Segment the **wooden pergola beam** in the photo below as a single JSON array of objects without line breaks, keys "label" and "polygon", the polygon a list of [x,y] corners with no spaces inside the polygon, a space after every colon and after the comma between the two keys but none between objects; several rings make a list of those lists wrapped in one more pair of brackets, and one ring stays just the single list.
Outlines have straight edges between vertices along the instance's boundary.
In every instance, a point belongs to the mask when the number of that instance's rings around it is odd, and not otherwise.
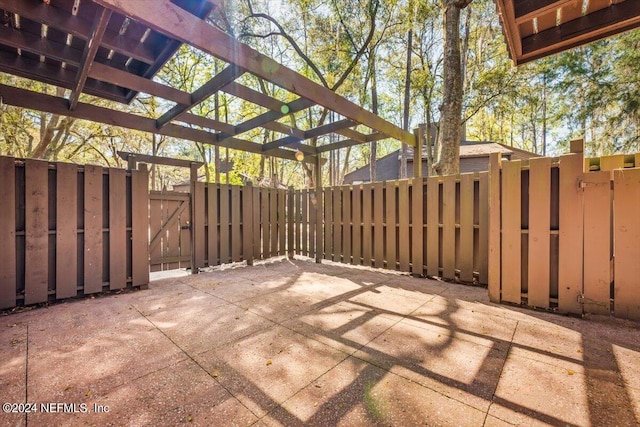
[{"label": "wooden pergola beam", "polygon": [[335,131],[335,133],[339,134],[348,138],[349,139],[357,141],[363,143],[367,142],[366,135],[355,130],[347,128],[343,129],[340,129]]},{"label": "wooden pergola beam", "polygon": [[125,88],[155,96],[181,104],[188,104],[191,100],[191,94],[154,81],[97,62],[95,62],[92,67],[89,73],[89,77]]},{"label": "wooden pergola beam", "polygon": [[141,162],[150,164],[154,164],[177,167],[183,167],[190,168],[194,167],[198,168],[204,165],[204,163],[190,160],[150,155],[121,151],[117,151],[117,155],[124,160],[128,161],[132,158],[134,158],[136,162]]},{"label": "wooden pergola beam", "polygon": [[176,120],[183,114],[206,99],[226,85],[233,81],[245,72],[234,64],[231,64],[191,94],[189,104],[178,104],[157,119],[157,127],[161,128],[171,121]]},{"label": "wooden pergola beam", "polygon": [[314,103],[328,108],[346,117],[408,144],[415,146],[417,141],[414,135],[392,124],[326,88],[312,81],[238,41],[222,31],[165,0],[160,3],[164,13],[148,13],[158,8],[159,0],[136,0],[135,2],[119,0],[95,0],[96,3],[133,18],[158,32],[179,40],[214,56],[228,63],[232,63],[257,76],[280,86]]},{"label": "wooden pergola beam", "polygon": [[348,119],[343,119],[317,127],[318,128],[311,129],[305,132],[305,139],[309,139],[320,136],[335,132],[339,130],[349,128],[357,125],[358,124]]},{"label": "wooden pergola beam", "polygon": [[[0,84],[0,95],[6,105],[36,110],[110,125],[192,141],[206,144],[217,145],[243,151],[262,154],[262,145],[237,138],[226,138],[220,141],[218,134],[171,124],[169,124],[161,129],[157,129],[154,119],[114,110],[90,104],[79,102],[74,110],[69,110],[67,99]],[[271,155],[289,160],[295,160],[294,152],[289,150],[277,149]]]},{"label": "wooden pergola beam", "polygon": [[302,130],[288,126],[285,124],[275,121],[271,122],[265,123],[262,127],[266,129],[270,130],[289,136],[293,136],[300,140],[305,140],[305,132]]},{"label": "wooden pergola beam", "polygon": [[0,41],[4,44],[15,48],[45,56],[77,66],[81,63],[83,51],[63,44],[22,31],[15,30],[7,27],[0,26]]},{"label": "wooden pergola beam", "polygon": [[292,114],[296,112],[301,111],[314,105],[312,101],[302,98],[300,98],[288,104],[289,111],[286,115],[279,111],[269,111],[246,121],[236,126],[236,130],[234,134],[226,135],[225,136],[231,137],[254,129],[263,126],[268,123],[272,122],[281,118],[288,114]]},{"label": "wooden pergola beam", "polygon": [[[7,51],[0,51],[0,71],[29,79],[38,81],[72,90],[75,81],[76,73],[73,71],[54,66],[46,62],[42,62],[24,57]],[[124,102],[124,93],[120,88],[107,84],[95,84],[98,82],[88,81],[85,87],[85,92],[88,94],[119,102]]]},{"label": "wooden pergola beam", "polygon": [[267,109],[279,111],[285,103],[239,83],[235,82],[232,82],[222,88],[221,90],[226,93],[260,106],[267,108]]},{"label": "wooden pergola beam", "polygon": [[[93,24],[90,22],[63,10],[55,8],[46,4],[41,0],[0,0],[0,8],[23,17],[32,21],[39,22],[68,33],[86,41],[90,36]],[[102,40],[102,46],[121,54],[147,64],[153,64],[156,59],[154,53],[150,47],[143,43],[118,34],[118,32],[107,30]]]},{"label": "wooden pergola beam", "polygon": [[76,77],[69,99],[69,109],[73,110],[77,104],[86,82],[89,71],[99,48],[104,34],[112,14],[111,10],[104,8],[96,12],[96,18],[90,35],[87,41]]}]

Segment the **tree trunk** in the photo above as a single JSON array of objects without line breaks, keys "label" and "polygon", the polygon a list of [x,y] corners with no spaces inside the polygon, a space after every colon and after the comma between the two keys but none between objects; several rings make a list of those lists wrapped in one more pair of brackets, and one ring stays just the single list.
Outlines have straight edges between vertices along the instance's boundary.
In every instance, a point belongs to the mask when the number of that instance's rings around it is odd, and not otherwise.
[{"label": "tree trunk", "polygon": [[444,11],[444,29],[445,37],[443,71],[443,104],[441,108],[441,113],[439,139],[439,153],[438,160],[434,167],[436,172],[442,175],[455,174],[459,173],[459,157],[463,88],[463,82],[461,68],[460,41],[460,13],[472,0],[442,0]]},{"label": "tree trunk", "polygon": [[[412,39],[413,33],[412,29],[409,29],[407,37],[406,66],[405,78],[404,97],[403,128],[404,130],[408,130],[409,124],[410,102],[411,67],[411,57]],[[403,143],[402,146],[400,170],[400,178],[403,179],[408,177],[407,162],[407,145]],[[414,154],[414,159],[419,157]]]},{"label": "tree trunk", "polygon": [[[376,71],[375,54],[375,50],[371,50],[370,55],[371,88],[372,106],[372,112],[378,116],[378,103],[377,84]],[[373,141],[375,142],[371,142],[370,149],[370,182],[375,182],[376,180],[377,166],[376,162],[377,158],[377,142]]]}]

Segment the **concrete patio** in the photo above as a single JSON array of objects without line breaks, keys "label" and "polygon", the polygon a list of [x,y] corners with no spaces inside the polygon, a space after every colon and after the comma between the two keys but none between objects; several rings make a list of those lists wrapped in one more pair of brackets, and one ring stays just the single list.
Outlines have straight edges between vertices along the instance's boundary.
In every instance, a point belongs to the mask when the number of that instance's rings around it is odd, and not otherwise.
[{"label": "concrete patio", "polygon": [[[324,426],[413,425],[500,426],[504,425],[631,426],[640,424],[640,324],[606,317],[573,318],[489,303],[484,289],[329,263],[320,265],[306,260],[279,260],[250,267],[240,267],[152,282],[149,289],[68,302],[0,317],[0,393],[3,402],[36,403],[38,412],[0,415],[0,425],[123,425],[282,426],[313,425]],[[43,413],[40,404],[63,403],[58,413]]]}]

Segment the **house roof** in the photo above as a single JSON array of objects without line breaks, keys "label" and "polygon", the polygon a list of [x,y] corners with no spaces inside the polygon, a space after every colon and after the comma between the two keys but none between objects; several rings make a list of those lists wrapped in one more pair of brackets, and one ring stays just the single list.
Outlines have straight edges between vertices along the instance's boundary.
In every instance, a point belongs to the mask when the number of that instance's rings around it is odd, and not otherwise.
[{"label": "house roof", "polygon": [[[540,155],[524,150],[499,143],[487,141],[462,141],[460,147],[460,159],[470,159],[469,164],[473,163],[472,159],[486,157],[493,153],[500,153],[511,160],[522,160],[536,157],[540,157]],[[389,154],[376,160],[376,179],[380,181],[394,180],[399,178],[399,161],[402,155],[400,150],[396,150]],[[370,166],[368,164],[345,175],[344,182],[358,182],[356,181],[368,182],[370,175]],[[407,153],[407,162],[413,162],[413,148],[408,146]],[[425,146],[423,150],[423,163],[427,155]]]},{"label": "house roof", "polygon": [[[524,150],[518,148],[495,142],[487,141],[462,141],[460,145],[460,158],[475,157],[483,157],[488,156],[493,153],[500,153],[504,156],[509,156],[514,159],[526,159],[534,157],[540,157],[540,155]],[[408,147],[407,154],[407,159],[412,162],[413,159],[413,147]],[[427,148],[423,146],[423,160],[427,155]],[[397,155],[401,155],[399,151]]]},{"label": "house roof", "polygon": [[635,28],[640,26],[640,1],[636,0],[495,0],[501,21],[510,56],[516,65],[524,63]]}]

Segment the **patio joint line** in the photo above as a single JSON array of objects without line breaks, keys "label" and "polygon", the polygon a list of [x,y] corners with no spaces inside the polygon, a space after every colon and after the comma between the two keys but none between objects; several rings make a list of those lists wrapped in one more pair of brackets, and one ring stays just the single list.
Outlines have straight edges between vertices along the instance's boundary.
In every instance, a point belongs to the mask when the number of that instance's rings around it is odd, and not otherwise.
[{"label": "patio joint line", "polygon": [[490,410],[493,404],[498,386],[503,374],[506,363],[511,352],[516,331],[520,321],[516,321],[516,325],[515,325],[509,345],[501,369],[500,374],[494,388],[489,405],[487,408],[487,410],[483,424],[483,426],[486,425]]},{"label": "patio joint line", "polygon": [[261,418],[234,395],[229,389],[219,382],[217,378],[213,376],[199,363],[184,349],[179,345],[172,339],[163,331],[150,319],[137,308],[138,307],[133,306],[134,309],[142,316],[156,329],[164,336],[184,354],[197,366],[208,376],[212,379],[240,404],[244,407],[259,420]]}]

